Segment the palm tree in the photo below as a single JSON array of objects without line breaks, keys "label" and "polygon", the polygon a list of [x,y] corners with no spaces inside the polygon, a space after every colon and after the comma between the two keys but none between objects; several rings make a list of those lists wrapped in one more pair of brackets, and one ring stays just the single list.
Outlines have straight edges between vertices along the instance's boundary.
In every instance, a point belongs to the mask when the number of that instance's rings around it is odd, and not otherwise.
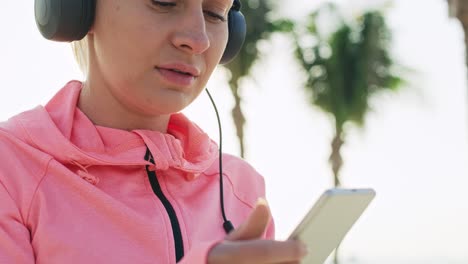
[{"label": "palm tree", "polygon": [[468,66],[468,1],[464,0],[448,0],[449,14],[451,17],[455,17],[460,21],[464,31],[465,37],[465,58],[467,66]]},{"label": "palm tree", "polygon": [[244,127],[246,120],[241,107],[242,103],[240,81],[244,77],[248,76],[252,67],[257,59],[259,58],[259,50],[256,44],[260,41],[267,38],[274,28],[273,28],[268,20],[268,16],[273,8],[271,2],[267,0],[258,0],[254,1],[243,1],[242,12],[246,18],[247,28],[246,39],[243,47],[234,60],[225,66],[230,73],[230,78],[229,82],[232,94],[234,98],[235,104],[232,110],[232,115],[235,125],[240,147],[240,156],[245,158]]},{"label": "palm tree", "polygon": [[[340,186],[340,171],[343,161],[340,151],[346,140],[346,130],[348,124],[363,126],[366,114],[370,111],[369,102],[374,95],[382,92],[395,90],[401,86],[403,80],[394,74],[395,65],[388,51],[391,39],[391,35],[381,11],[374,10],[366,12],[353,21],[345,20],[338,10],[334,5],[329,4],[309,15],[305,28],[295,28],[296,57],[307,75],[305,87],[310,95],[310,103],[316,106],[333,117],[335,130],[334,138],[331,143],[331,154],[329,158],[333,172],[335,188]],[[337,29],[327,35],[322,33],[316,22],[324,10],[328,14],[332,14],[338,25]],[[334,264],[338,263],[338,257],[337,248],[334,258]]]}]

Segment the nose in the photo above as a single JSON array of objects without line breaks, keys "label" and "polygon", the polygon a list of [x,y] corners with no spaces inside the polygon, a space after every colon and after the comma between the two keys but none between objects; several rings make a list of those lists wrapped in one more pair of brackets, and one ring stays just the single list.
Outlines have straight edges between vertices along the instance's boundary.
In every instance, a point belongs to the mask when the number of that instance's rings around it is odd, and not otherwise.
[{"label": "nose", "polygon": [[206,51],[210,46],[210,40],[206,30],[206,25],[203,10],[194,10],[188,14],[184,15],[182,20],[180,21],[178,29],[174,35],[173,42],[176,47],[188,53],[193,54],[200,54]]}]

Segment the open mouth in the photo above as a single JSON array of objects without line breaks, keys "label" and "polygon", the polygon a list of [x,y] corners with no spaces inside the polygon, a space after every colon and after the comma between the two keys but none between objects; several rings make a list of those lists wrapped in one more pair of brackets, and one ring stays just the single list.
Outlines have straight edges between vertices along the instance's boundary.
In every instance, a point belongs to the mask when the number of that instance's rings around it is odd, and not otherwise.
[{"label": "open mouth", "polygon": [[166,70],[174,72],[180,74],[196,77],[200,74],[200,70],[195,67],[195,66],[183,63],[170,63],[172,64],[159,65],[155,67],[159,69],[160,70]]},{"label": "open mouth", "polygon": [[194,77],[193,76],[191,73],[182,71],[175,69],[166,69],[180,74],[181,74],[189,76],[190,76]]},{"label": "open mouth", "polygon": [[180,86],[191,86],[197,77],[197,76],[190,72],[184,71],[179,69],[169,68],[162,68],[156,67],[155,69],[158,71],[165,81],[173,85]]}]

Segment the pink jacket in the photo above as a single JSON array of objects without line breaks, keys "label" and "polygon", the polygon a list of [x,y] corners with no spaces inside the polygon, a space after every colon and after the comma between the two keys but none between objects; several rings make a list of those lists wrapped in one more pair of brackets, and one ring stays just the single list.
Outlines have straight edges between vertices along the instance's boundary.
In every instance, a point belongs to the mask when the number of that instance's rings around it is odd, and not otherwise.
[{"label": "pink jacket", "polygon": [[[68,263],[176,263],[176,254],[183,254],[183,259],[179,263],[205,263],[208,251],[225,237],[220,206],[217,146],[201,129],[181,114],[174,114],[169,123],[167,134],[144,130],[126,131],[96,126],[76,107],[82,84],[72,80],[44,107],[38,107],[14,117],[0,125],[0,263],[30,264],[35,263],[59,264]],[[227,216],[237,227],[245,220],[259,197],[265,197],[263,178],[244,161],[234,156],[223,154],[223,163],[225,206]],[[146,165],[157,174],[156,185],[149,182],[150,174],[146,170]],[[154,157],[155,165],[144,159],[147,147]],[[264,236],[269,239],[275,235],[272,222]],[[158,186],[162,198],[154,193]]]}]

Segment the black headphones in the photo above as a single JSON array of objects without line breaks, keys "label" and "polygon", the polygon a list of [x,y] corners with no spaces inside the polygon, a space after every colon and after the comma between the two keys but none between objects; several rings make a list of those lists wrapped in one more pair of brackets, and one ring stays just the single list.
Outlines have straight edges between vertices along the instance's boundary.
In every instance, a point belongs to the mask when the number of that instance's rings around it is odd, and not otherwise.
[{"label": "black headphones", "polygon": [[[41,33],[46,39],[58,41],[70,42],[80,40],[86,36],[94,21],[96,5],[96,0],[35,0],[35,15],[36,23]],[[240,50],[244,42],[246,33],[246,23],[243,14],[240,12],[241,6],[240,0],[234,0],[233,5],[230,10],[228,16],[228,21],[229,39],[220,63],[225,64],[232,60]]]}]

